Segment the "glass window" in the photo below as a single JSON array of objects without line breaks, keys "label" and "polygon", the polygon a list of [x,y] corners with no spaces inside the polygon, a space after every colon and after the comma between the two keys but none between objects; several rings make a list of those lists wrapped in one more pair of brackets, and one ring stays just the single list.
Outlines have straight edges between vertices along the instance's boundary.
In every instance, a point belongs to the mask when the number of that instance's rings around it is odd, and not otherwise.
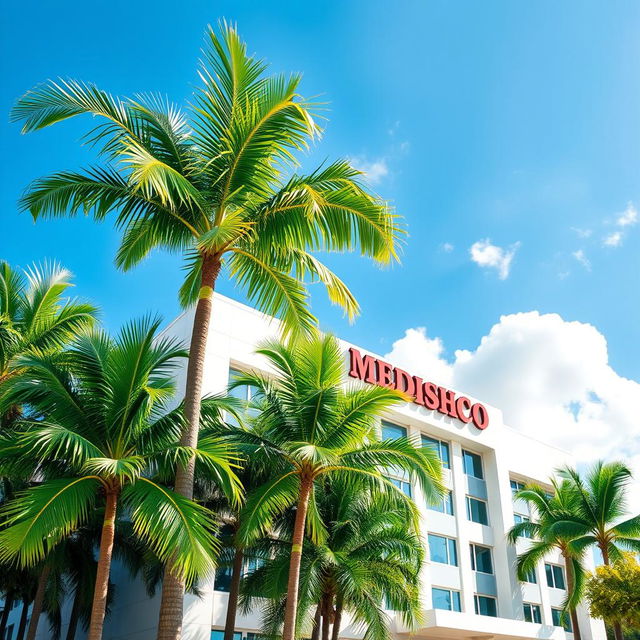
[{"label": "glass window", "polygon": [[486,616],[497,617],[497,606],[496,599],[492,597],[479,595],[474,595],[475,613],[478,615],[482,615]]},{"label": "glass window", "polygon": [[537,578],[536,574],[535,569],[530,569],[532,570],[528,571],[526,575],[525,574],[524,582],[535,584],[537,584]]},{"label": "glass window", "polygon": [[436,511],[450,515],[454,515],[453,498],[452,491],[448,490],[442,500],[437,503],[433,505],[428,505],[428,509]]},{"label": "glass window", "polygon": [[524,489],[524,484],[520,482],[511,479],[510,483],[512,494],[515,496],[516,493],[523,489]]},{"label": "glass window", "polygon": [[229,592],[231,583],[232,573],[232,567],[218,567],[215,573],[214,590],[224,592]]},{"label": "glass window", "polygon": [[428,534],[428,539],[431,561],[456,566],[458,565],[457,557],[456,541],[453,539],[433,534]]},{"label": "glass window", "polygon": [[408,481],[398,478],[392,477],[388,477],[389,481],[395,486],[402,490],[405,495],[411,498],[412,496],[412,490],[411,485]]},{"label": "glass window", "polygon": [[488,574],[493,574],[491,551],[490,547],[479,546],[481,545],[470,544],[472,570]]},{"label": "glass window", "polygon": [[[256,388],[252,386],[248,386],[242,385],[229,390],[229,395],[245,402],[249,403],[253,398],[255,394]],[[230,368],[229,373],[229,383],[233,382],[237,377],[243,375],[243,372],[237,369]],[[227,413],[226,420],[230,425],[238,426],[238,422],[233,415]],[[254,417],[258,413],[255,408],[249,407],[247,410],[247,416]]]},{"label": "glass window", "polygon": [[8,625],[6,631],[5,640],[12,640],[13,638],[14,624]]},{"label": "glass window", "polygon": [[384,421],[383,420],[381,430],[383,440],[396,439],[404,437],[407,437],[407,429],[398,425],[397,425]]},{"label": "glass window", "polygon": [[472,476],[476,478],[483,479],[482,459],[480,455],[464,450],[463,451],[463,461],[465,474]]},{"label": "glass window", "polygon": [[562,567],[558,565],[553,565],[545,562],[545,568],[547,583],[550,588],[565,589],[565,585],[564,572]]},{"label": "glass window", "polygon": [[540,605],[533,604],[529,603],[524,603],[523,606],[524,613],[524,617],[525,621],[530,622],[541,624],[541,612]]},{"label": "glass window", "polygon": [[443,467],[450,469],[450,462],[449,443],[427,436],[423,435],[422,438],[422,443],[423,447],[431,447],[435,451],[442,463]]},{"label": "glass window", "polygon": [[[530,518],[527,516],[519,514],[515,513],[517,514],[514,514],[514,523],[517,524],[524,522],[530,522]],[[532,537],[530,533],[531,532],[523,532],[520,536],[526,538],[530,538]]]},{"label": "glass window", "polygon": [[487,503],[482,500],[468,496],[466,497],[467,515],[468,520],[485,525],[489,525]]},{"label": "glass window", "polygon": [[566,632],[572,633],[572,627],[570,617],[568,613],[563,612],[563,609],[551,608],[553,625],[559,627],[563,627]]},{"label": "glass window", "polygon": [[437,609],[461,612],[461,605],[460,592],[442,588],[432,587],[432,596],[433,608]]},{"label": "glass window", "polygon": [[[223,640],[224,636],[224,630],[217,630],[215,629],[211,631],[210,640]],[[236,631],[233,635],[233,640],[242,640],[242,632]]]}]

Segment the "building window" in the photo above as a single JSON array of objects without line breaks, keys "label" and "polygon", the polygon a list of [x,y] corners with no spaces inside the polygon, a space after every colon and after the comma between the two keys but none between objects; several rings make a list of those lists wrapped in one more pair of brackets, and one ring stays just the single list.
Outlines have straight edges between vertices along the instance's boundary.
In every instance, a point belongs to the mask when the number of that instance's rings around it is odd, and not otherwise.
[{"label": "building window", "polygon": [[468,520],[485,525],[489,525],[487,503],[484,501],[470,496],[466,496],[466,500],[467,516]]},{"label": "building window", "polygon": [[[248,404],[252,401],[256,393],[256,387],[243,385],[229,390],[229,395],[238,399]],[[244,372],[231,368],[229,371],[229,384],[231,384],[237,377],[242,376]],[[226,420],[230,425],[238,426],[238,422],[234,416],[228,413],[226,414]],[[259,411],[254,407],[247,407],[246,413],[250,417],[255,417]]]},{"label": "building window", "polygon": [[431,561],[456,566],[458,565],[456,546],[456,542],[454,539],[432,534],[428,534],[428,541]]},{"label": "building window", "polygon": [[398,425],[397,425],[384,421],[383,420],[381,430],[383,440],[393,440],[407,437],[407,429]]},{"label": "building window", "polygon": [[[515,513],[514,516],[514,523],[517,524],[524,522],[530,522],[530,518],[527,516],[520,514]],[[528,538],[532,537],[531,533],[527,531],[525,531],[520,534],[520,537]]]},{"label": "building window", "polygon": [[442,463],[442,466],[448,469],[450,468],[450,451],[448,443],[422,434],[422,443],[423,447],[430,447],[435,451]]},{"label": "building window", "polygon": [[434,504],[429,504],[428,509],[449,515],[454,515],[453,498],[452,491],[448,490],[445,495],[438,503]]},{"label": "building window", "polygon": [[545,563],[545,569],[546,573],[547,585],[552,588],[561,589],[565,589],[564,571],[562,566]]},{"label": "building window", "polygon": [[214,586],[214,590],[224,592],[229,592],[231,583],[232,575],[232,567],[218,567],[215,572]]},{"label": "building window", "polygon": [[493,570],[491,552],[491,548],[473,544],[470,545],[472,570],[483,573],[489,574],[493,574]]},{"label": "building window", "polygon": [[[219,630],[215,629],[211,631],[210,640],[224,640],[224,630]],[[233,640],[242,640],[242,632],[235,631],[233,635]]]},{"label": "building window", "polygon": [[514,495],[520,491],[523,490],[525,485],[522,483],[511,479],[510,484],[513,497]]},{"label": "building window", "polygon": [[5,640],[12,640],[13,638],[14,624],[8,625],[6,631]]},{"label": "building window", "polygon": [[570,616],[561,609],[553,608],[551,609],[552,617],[553,626],[562,627],[566,632],[573,633],[572,626]]},{"label": "building window", "polygon": [[[412,498],[412,491],[411,484],[408,480],[407,473],[400,469],[388,468],[388,478],[393,485],[397,487],[408,497]],[[407,428],[384,421],[383,420],[381,428],[381,436],[383,440],[393,440],[407,437]]]},{"label": "building window", "polygon": [[530,622],[541,624],[541,612],[540,605],[528,603],[523,604],[524,617],[525,621]]},{"label": "building window", "polygon": [[463,461],[465,474],[480,479],[484,478],[482,466],[482,459],[480,455],[464,450],[463,451]]},{"label": "building window", "polygon": [[523,581],[529,583],[533,584],[537,584],[537,578],[536,574],[535,569],[530,569],[526,574]]},{"label": "building window", "polygon": [[497,603],[494,597],[485,596],[474,594],[474,600],[475,612],[477,615],[481,615],[493,617],[497,617]]},{"label": "building window", "polygon": [[437,609],[461,612],[461,603],[460,592],[453,590],[434,587],[432,589],[432,596],[433,608]]}]

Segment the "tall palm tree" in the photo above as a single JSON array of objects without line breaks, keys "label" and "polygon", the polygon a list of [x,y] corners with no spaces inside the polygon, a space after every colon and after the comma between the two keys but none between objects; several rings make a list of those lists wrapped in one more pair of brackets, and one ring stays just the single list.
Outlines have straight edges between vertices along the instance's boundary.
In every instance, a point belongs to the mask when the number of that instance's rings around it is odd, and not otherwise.
[{"label": "tall palm tree", "polygon": [[0,460],[10,471],[39,464],[45,473],[64,460],[65,476],[53,477],[19,495],[2,509],[3,528],[0,532],[0,562],[13,561],[22,566],[31,566],[43,560],[56,545],[89,519],[91,511],[99,502],[105,506],[88,639],[101,639],[118,507],[132,523],[134,533],[164,562],[170,561],[188,583],[212,569],[215,538],[213,517],[208,510],[166,488],[154,480],[153,473],[166,477],[175,467],[176,462],[194,455],[217,474],[231,496],[239,490],[228,448],[215,440],[203,438],[198,450],[177,445],[185,421],[181,405],[169,411],[168,405],[176,390],[172,375],[184,353],[174,341],[157,335],[159,320],[146,319],[128,324],[115,339],[98,330],[81,336],[62,354],[30,354],[18,359],[23,370],[7,381],[0,396],[0,408],[13,404],[29,404],[38,416],[23,423],[22,432],[9,434],[0,445]]},{"label": "tall palm tree", "polygon": [[572,544],[575,537],[575,530],[567,530],[565,523],[574,520],[577,506],[575,493],[570,483],[566,480],[559,482],[552,478],[553,493],[549,494],[547,490],[539,486],[529,485],[517,492],[515,497],[526,502],[529,506],[536,519],[515,524],[506,535],[514,546],[520,536],[529,538],[527,549],[517,557],[517,575],[520,580],[525,580],[528,574],[535,571],[537,564],[550,552],[555,549],[559,551],[564,562],[567,581],[567,597],[563,606],[570,616],[575,640],[582,640],[576,609],[584,594],[585,572],[582,562],[582,553],[576,550]]},{"label": "tall palm tree", "polygon": [[[214,288],[222,271],[232,278],[264,313],[281,316],[286,332],[307,331],[316,321],[309,309],[305,282],[316,281],[324,284],[332,302],[342,306],[349,317],[356,315],[359,306],[345,284],[310,252],[357,250],[383,266],[396,259],[400,227],[386,202],[368,192],[359,182],[360,173],[344,160],[322,166],[305,176],[293,173],[296,155],[322,132],[314,118],[314,104],[298,94],[300,75],[264,75],[268,65],[250,55],[233,27],[222,23],[219,36],[210,28],[199,73],[201,82],[187,114],[155,94],[118,99],[91,84],[68,80],[48,81],[22,96],[13,110],[12,119],[23,122],[23,132],[36,130],[77,115],[90,114],[103,120],[87,137],[96,145],[105,163],[82,171],[63,171],[34,181],[21,203],[36,218],[92,213],[98,221],[113,211],[124,236],[115,261],[120,268],[130,269],[157,247],[185,255],[187,274],[179,296],[184,306],[196,303],[185,392],[186,426],[182,442],[188,446],[196,446],[203,370]],[[183,587],[176,575],[165,579],[159,634],[161,640],[177,640],[181,630]],[[182,496],[193,496],[193,459],[176,474],[175,489]]]},{"label": "tall palm tree", "polygon": [[[579,551],[596,546],[601,553],[604,564],[608,565],[622,558],[624,550],[640,552],[640,514],[627,518],[625,493],[632,476],[628,467],[624,463],[599,461],[582,477],[575,469],[567,468],[563,470],[563,474],[571,485],[576,495],[576,517],[563,525],[566,530],[574,534],[573,547]],[[615,640],[623,640],[622,626],[618,623],[614,623]]]},{"label": "tall palm tree", "polygon": [[[362,625],[366,630],[365,637],[375,640],[389,640],[389,619],[384,610],[385,603],[400,614],[407,626],[414,627],[420,618],[419,577],[424,555],[424,546],[417,532],[408,525],[412,519],[412,506],[404,495],[385,495],[366,487],[343,486],[339,483],[325,483],[316,493],[320,516],[327,529],[326,539],[315,542],[306,537],[301,560],[298,630],[304,629],[312,619],[313,637],[338,639],[344,614],[349,613],[354,623]],[[287,570],[291,548],[289,527],[289,539],[279,538],[270,548],[266,561],[243,581],[243,604],[248,609],[258,599],[268,598],[269,606],[265,607],[264,629],[268,636],[277,635],[286,604]]]},{"label": "tall palm tree", "polygon": [[[241,541],[247,543],[268,532],[276,516],[295,505],[296,515],[292,534],[283,633],[283,640],[294,640],[301,560],[305,529],[316,542],[327,538],[327,530],[319,515],[315,494],[317,485],[326,480],[342,481],[345,485],[368,482],[379,491],[399,492],[384,475],[385,469],[396,468],[408,472],[420,482],[427,500],[434,501],[442,494],[441,467],[437,456],[428,448],[423,448],[405,438],[381,441],[377,431],[379,416],[406,397],[395,390],[376,386],[343,386],[344,359],[337,340],[330,336],[312,335],[302,337],[287,344],[275,341],[269,342],[257,350],[276,374],[275,379],[253,371],[239,376],[231,386],[248,385],[255,388],[260,410],[254,420],[259,426],[253,434],[249,429],[236,428],[237,441],[247,455],[263,458],[271,467],[273,476],[247,499],[238,535]],[[229,430],[228,441],[235,443],[233,432]],[[253,439],[251,448],[246,443]]]}]

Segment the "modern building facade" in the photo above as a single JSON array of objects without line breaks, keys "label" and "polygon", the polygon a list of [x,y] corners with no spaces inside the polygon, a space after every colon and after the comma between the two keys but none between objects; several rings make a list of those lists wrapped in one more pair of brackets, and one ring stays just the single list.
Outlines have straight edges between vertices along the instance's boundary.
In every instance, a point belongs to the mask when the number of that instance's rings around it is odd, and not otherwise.
[{"label": "modern building facade", "polygon": [[[437,452],[443,464],[448,493],[440,504],[428,507],[418,487],[402,476],[392,480],[414,498],[420,510],[427,557],[423,573],[424,625],[411,632],[389,611],[394,638],[493,640],[573,640],[573,632],[561,625],[560,612],[566,593],[566,578],[562,560],[556,553],[545,558],[523,584],[515,576],[516,554],[530,542],[521,538],[515,547],[507,543],[505,532],[516,522],[532,517],[526,505],[514,499],[514,492],[527,482],[546,484],[556,468],[572,462],[570,455],[535,439],[536,433],[524,435],[504,425],[501,410],[403,371],[358,347],[342,342],[345,355],[345,384],[396,384],[413,395],[417,401],[397,406],[379,425],[385,437],[412,436]],[[221,295],[214,296],[214,320],[209,338],[203,388],[205,393],[223,392],[233,371],[247,369],[265,370],[265,363],[254,351],[262,340],[277,335],[278,322]],[[105,627],[105,640],[154,640],[159,598],[149,599],[141,586],[130,582],[116,565],[113,577],[118,586],[117,596]],[[228,581],[223,570],[209,584],[201,586],[202,597],[186,597],[184,640],[221,640],[225,619]],[[238,614],[236,640],[254,640],[260,629],[259,610],[247,615]],[[583,640],[606,640],[602,622],[590,619],[584,607],[578,613]],[[193,313],[187,312],[174,321],[165,331],[188,343]],[[362,638],[362,632],[346,619],[339,636],[348,640]],[[45,622],[37,636],[49,637]]]}]

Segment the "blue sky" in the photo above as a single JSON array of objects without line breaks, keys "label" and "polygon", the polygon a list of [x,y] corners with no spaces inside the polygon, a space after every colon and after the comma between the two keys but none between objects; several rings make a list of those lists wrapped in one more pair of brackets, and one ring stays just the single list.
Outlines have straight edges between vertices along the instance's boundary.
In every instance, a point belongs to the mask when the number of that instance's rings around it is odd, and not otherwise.
[{"label": "blue sky", "polygon": [[[410,230],[401,265],[384,272],[355,256],[339,256],[330,261],[345,276],[362,305],[362,315],[352,327],[318,295],[313,305],[324,327],[383,354],[410,327],[426,326],[429,335],[441,337],[447,358],[457,349],[473,349],[503,314],[535,310],[594,325],[608,340],[610,363],[621,376],[640,379],[640,251],[640,225],[632,225],[634,203],[640,207],[640,74],[639,3],[630,2],[385,2],[186,2],[113,0],[109,2],[9,3],[5,6],[1,34],[3,76],[0,126],[3,157],[0,196],[0,257],[20,265],[55,257],[76,274],[77,292],[101,305],[107,326],[116,327],[130,317],[154,310],[169,320],[178,312],[176,293],[181,276],[177,259],[158,254],[130,274],[117,273],[112,262],[118,239],[110,225],[81,220],[34,223],[15,206],[21,192],[31,179],[55,170],[77,168],[93,161],[93,153],[77,143],[88,122],[74,121],[23,137],[7,115],[15,99],[39,81],[60,76],[93,81],[117,95],[157,89],[183,105],[196,81],[196,66],[205,26],[223,17],[237,23],[251,50],[271,61],[273,70],[304,72],[303,93],[331,102],[325,136],[304,161],[305,166],[344,155],[371,170],[377,191],[393,202]],[[476,245],[476,263],[471,258],[470,247],[488,239],[492,246]],[[229,283],[222,282],[219,291],[238,297]]]}]

